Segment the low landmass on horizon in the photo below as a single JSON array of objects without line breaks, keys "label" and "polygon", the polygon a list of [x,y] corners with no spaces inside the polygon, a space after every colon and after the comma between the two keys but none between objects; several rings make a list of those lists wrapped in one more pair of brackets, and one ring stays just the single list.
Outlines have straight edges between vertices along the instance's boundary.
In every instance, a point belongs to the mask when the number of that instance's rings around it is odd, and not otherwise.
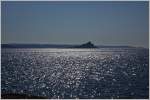
[{"label": "low landmass on horizon", "polygon": [[134,46],[122,46],[124,45],[120,46],[111,46],[99,45],[95,45],[90,41],[88,42],[83,44],[77,45],[73,44],[75,45],[71,44],[73,45],[63,44],[1,44],[1,47],[4,48],[134,48]]}]

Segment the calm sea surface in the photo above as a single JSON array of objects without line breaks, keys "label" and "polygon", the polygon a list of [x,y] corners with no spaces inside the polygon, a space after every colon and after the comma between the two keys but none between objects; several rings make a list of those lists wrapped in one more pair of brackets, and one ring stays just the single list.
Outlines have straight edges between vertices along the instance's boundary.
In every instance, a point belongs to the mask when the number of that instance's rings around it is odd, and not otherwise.
[{"label": "calm sea surface", "polygon": [[149,94],[149,54],[147,49],[115,48],[91,49],[31,49],[33,48],[27,49],[6,49],[2,48],[1,59],[1,93],[18,93],[29,94],[38,96],[42,96],[50,98],[110,98],[148,98]]}]

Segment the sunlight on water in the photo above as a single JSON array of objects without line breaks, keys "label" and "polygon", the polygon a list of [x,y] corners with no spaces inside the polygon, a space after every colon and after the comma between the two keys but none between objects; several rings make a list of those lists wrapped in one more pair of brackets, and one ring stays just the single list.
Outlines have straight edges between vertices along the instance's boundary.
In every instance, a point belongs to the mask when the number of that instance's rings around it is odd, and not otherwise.
[{"label": "sunlight on water", "polygon": [[37,95],[41,96],[45,96],[49,98],[148,98],[148,69],[149,71],[148,65],[148,50],[142,49],[125,49],[117,48],[119,49],[110,48],[112,49],[107,48],[103,49],[2,49],[2,75],[1,73],[2,79],[2,93],[23,93]]}]

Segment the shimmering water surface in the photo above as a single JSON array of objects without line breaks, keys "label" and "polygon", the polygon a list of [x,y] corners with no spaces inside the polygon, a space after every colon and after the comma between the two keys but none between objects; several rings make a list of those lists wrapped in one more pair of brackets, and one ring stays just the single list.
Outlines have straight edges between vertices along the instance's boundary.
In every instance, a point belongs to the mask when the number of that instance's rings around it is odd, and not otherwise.
[{"label": "shimmering water surface", "polygon": [[21,49],[2,49],[1,60],[1,85],[2,93],[21,93],[47,97],[50,98],[110,98],[148,98],[149,85],[149,61],[148,56],[149,58],[148,50],[145,49],[117,48],[89,49],[30,49]]}]

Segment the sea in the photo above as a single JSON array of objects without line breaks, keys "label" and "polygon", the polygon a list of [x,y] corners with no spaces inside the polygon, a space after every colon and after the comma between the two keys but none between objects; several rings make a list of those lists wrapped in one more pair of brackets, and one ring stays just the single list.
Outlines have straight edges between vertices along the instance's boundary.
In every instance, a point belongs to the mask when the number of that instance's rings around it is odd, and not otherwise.
[{"label": "sea", "polygon": [[56,48],[2,48],[1,51],[1,93],[3,94],[7,93],[26,94],[45,97],[52,99],[73,99],[77,98],[82,99],[110,99],[114,98],[131,99],[149,99],[149,50],[144,48],[100,48],[94,49]]}]

